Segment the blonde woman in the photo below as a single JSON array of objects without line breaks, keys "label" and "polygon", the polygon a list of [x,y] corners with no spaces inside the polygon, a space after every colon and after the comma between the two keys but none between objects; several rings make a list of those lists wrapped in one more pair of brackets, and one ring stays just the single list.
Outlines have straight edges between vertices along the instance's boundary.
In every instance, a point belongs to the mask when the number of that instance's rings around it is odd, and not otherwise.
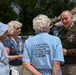
[{"label": "blonde woman", "polygon": [[24,46],[22,39],[18,37],[20,35],[21,31],[22,24],[20,22],[16,21],[10,21],[8,24],[9,28],[8,26],[8,36],[4,41],[4,45],[7,51],[8,55],[9,62],[11,71],[12,71],[12,75],[23,75],[23,70],[21,65],[22,65],[23,49],[23,45]]}]

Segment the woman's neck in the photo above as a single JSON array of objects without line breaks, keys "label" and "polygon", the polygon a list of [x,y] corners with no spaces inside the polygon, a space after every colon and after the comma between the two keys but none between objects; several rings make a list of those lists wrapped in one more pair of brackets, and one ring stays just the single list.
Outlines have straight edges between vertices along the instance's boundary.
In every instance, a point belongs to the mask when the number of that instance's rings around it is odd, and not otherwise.
[{"label": "woman's neck", "polygon": [[11,36],[11,38],[12,38],[16,41],[18,41],[18,37],[16,36]]}]

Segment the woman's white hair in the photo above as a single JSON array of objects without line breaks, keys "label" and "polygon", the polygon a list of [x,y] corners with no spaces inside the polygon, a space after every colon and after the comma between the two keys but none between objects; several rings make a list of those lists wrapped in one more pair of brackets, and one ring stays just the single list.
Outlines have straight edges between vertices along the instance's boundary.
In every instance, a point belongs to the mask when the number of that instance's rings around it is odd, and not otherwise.
[{"label": "woman's white hair", "polygon": [[22,23],[21,23],[18,21],[11,21],[7,24],[9,25],[8,30],[8,35],[13,35],[14,31],[14,27],[16,23],[17,24],[21,26],[22,28]]},{"label": "woman's white hair", "polygon": [[49,26],[50,26],[51,22],[50,18],[49,18],[45,15],[41,14],[39,15],[33,19],[33,28],[36,32],[40,32],[47,31]]}]

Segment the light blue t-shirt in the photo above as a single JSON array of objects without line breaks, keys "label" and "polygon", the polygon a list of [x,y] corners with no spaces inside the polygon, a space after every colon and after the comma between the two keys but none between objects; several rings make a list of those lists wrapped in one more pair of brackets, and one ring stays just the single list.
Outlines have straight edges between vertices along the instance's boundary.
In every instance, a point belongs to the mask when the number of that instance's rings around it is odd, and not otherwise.
[{"label": "light blue t-shirt", "polygon": [[9,67],[8,62],[9,64],[7,52],[6,51],[1,41],[0,44],[0,75],[9,75]]},{"label": "light blue t-shirt", "polygon": [[[61,62],[62,64],[64,62],[64,58],[63,55],[61,42],[59,38],[55,36],[50,35],[47,33],[40,33],[31,38],[27,39],[24,47],[23,60],[23,62],[29,62],[39,71],[44,75],[51,75],[53,66],[53,61],[56,60]],[[62,75],[60,70],[59,69],[59,74],[57,75]]]}]

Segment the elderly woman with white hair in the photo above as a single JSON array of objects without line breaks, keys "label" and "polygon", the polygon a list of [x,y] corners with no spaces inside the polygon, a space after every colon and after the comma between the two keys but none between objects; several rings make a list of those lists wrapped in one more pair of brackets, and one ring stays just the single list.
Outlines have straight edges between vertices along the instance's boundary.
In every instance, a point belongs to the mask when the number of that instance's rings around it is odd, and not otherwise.
[{"label": "elderly woman with white hair", "polygon": [[3,42],[8,54],[8,57],[11,71],[12,75],[23,75],[23,69],[21,65],[22,65],[23,49],[24,45],[24,44],[21,38],[18,37],[19,34],[20,36],[22,24],[20,22],[16,21],[10,21],[8,24],[8,37],[3,41],[5,42]]},{"label": "elderly woman with white hair", "polygon": [[55,36],[51,35],[49,35],[51,21],[50,20],[46,15],[41,14],[39,15],[33,19],[33,28],[36,32],[37,33],[34,37],[27,39],[25,44],[24,47],[23,59],[22,62],[23,60],[23,65],[30,73],[30,75],[62,75],[60,67],[61,62],[62,63],[64,63],[64,59],[63,55],[61,42],[59,38]]}]

